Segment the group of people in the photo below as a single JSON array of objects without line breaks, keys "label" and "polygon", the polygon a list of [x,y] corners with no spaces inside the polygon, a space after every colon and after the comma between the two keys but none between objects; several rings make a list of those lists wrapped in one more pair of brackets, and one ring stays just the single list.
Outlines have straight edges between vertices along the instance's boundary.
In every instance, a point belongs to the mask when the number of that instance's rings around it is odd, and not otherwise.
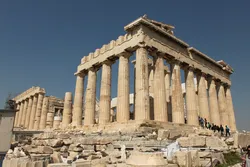
[{"label": "group of people", "polygon": [[[210,121],[209,123],[206,118],[203,118],[199,116],[198,118],[199,120],[199,124],[202,128],[206,128],[214,131],[215,132],[217,131],[221,133],[221,136],[224,136],[224,127],[221,125],[219,126],[212,123],[211,125]],[[225,127],[226,137],[229,136],[230,136],[230,130],[228,126],[226,125]]]}]

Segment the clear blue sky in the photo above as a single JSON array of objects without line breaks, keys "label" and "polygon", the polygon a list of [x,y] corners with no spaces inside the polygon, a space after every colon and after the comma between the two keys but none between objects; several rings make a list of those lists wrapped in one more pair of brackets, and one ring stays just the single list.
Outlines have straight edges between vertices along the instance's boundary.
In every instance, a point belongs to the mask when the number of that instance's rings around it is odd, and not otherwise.
[{"label": "clear blue sky", "polygon": [[[8,93],[19,93],[27,89],[32,86],[37,85],[46,89],[48,95],[52,95],[63,98],[66,91],[74,92],[75,82],[74,72],[82,57],[121,35],[125,33],[123,27],[132,21],[145,14],[150,18],[175,26],[175,35],[203,52],[216,60],[224,60],[234,68],[235,72],[232,76],[232,92],[237,121],[238,128],[250,130],[249,112],[250,105],[249,98],[250,90],[249,86],[250,80],[248,76],[250,59],[249,55],[250,23],[250,2],[246,0],[244,1],[229,1],[225,0],[219,1],[213,0],[207,1],[193,0],[195,1],[163,0],[154,1],[144,0],[139,1],[131,0],[122,1],[112,0],[100,1],[94,0],[77,0],[73,1],[63,0],[42,0],[38,1],[30,0],[0,0],[0,7],[0,89],[0,108],[3,108],[5,99]],[[112,95],[113,97],[117,87],[113,87]],[[115,83],[115,79],[111,82]]]}]

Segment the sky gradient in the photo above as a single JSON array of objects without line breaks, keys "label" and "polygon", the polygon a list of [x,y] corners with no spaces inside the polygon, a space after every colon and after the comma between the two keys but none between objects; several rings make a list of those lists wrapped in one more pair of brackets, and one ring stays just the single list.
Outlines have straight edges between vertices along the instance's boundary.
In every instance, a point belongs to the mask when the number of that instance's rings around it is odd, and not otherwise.
[{"label": "sky gradient", "polygon": [[[20,93],[32,86],[39,86],[46,89],[46,95],[52,95],[63,98],[66,91],[74,93],[75,83],[75,76],[73,75],[80,62],[81,58],[91,52],[112,40],[117,39],[119,35],[125,34],[124,26],[141,16],[147,14],[149,18],[175,26],[175,35],[179,38],[216,60],[223,60],[230,64],[235,70],[231,77],[232,83],[232,93],[236,117],[237,126],[240,129],[250,130],[250,110],[249,96],[250,90],[249,85],[250,81],[249,74],[249,63],[250,59],[249,55],[250,23],[250,1],[217,1],[213,0],[209,1],[200,1],[196,0],[190,1],[170,0],[146,1],[148,0],[135,1],[129,0],[125,1],[109,0],[105,1],[99,0],[77,0],[73,1],[61,0],[45,0],[41,1],[25,0],[0,0],[0,74],[1,78],[0,83],[0,108],[3,108],[5,100],[9,93],[16,94]],[[115,85],[118,79],[113,77],[112,84],[112,97],[114,97],[117,89]],[[114,76],[117,76],[117,71],[112,70]],[[99,81],[102,73],[98,73],[98,79]],[[112,68],[117,68],[116,62]]]}]

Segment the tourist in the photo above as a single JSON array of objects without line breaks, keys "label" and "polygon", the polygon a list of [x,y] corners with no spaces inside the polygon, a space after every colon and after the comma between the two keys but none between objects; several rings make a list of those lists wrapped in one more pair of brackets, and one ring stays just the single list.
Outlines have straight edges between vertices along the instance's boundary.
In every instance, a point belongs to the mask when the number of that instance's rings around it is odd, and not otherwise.
[{"label": "tourist", "polygon": [[225,135],[224,134],[224,129],[222,125],[220,125],[220,128],[221,136]]},{"label": "tourist", "polygon": [[207,129],[207,119],[205,117],[204,122],[205,122],[205,126]]},{"label": "tourist", "polygon": [[201,120],[201,127],[204,128],[204,121],[202,117]]},{"label": "tourist", "polygon": [[207,129],[211,129],[211,125],[208,121],[207,124]]},{"label": "tourist", "polygon": [[242,161],[243,159],[242,167],[250,167],[250,146],[249,144],[246,151],[248,152],[244,155],[243,154]]},{"label": "tourist", "polygon": [[226,128],[226,137],[229,136],[230,136],[230,130],[228,126],[226,124],[225,130]]}]

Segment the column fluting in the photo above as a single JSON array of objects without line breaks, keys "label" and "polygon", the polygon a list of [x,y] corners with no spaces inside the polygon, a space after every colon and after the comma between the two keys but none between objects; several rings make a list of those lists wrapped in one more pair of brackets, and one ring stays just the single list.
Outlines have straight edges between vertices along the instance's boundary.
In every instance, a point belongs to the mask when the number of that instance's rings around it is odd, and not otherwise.
[{"label": "column fluting", "polygon": [[174,64],[170,64],[173,66],[172,69],[171,83],[172,93],[172,122],[175,123],[184,123],[184,101],[182,91],[180,66],[180,62],[176,61],[175,60]]},{"label": "column fluting", "polygon": [[186,88],[186,100],[187,118],[187,123],[190,125],[199,125],[198,118],[196,95],[195,89],[194,78],[194,72],[192,67],[189,67],[185,72],[186,76],[186,80],[185,84]]},{"label": "column fluting", "polygon": [[46,125],[47,114],[48,112],[49,102],[49,98],[48,97],[44,97],[43,102],[42,108],[40,121],[39,125],[39,129],[45,129]]},{"label": "column fluting", "polygon": [[64,104],[63,115],[62,124],[62,128],[64,128],[68,126],[72,121],[72,93],[70,92],[66,92],[65,95]]},{"label": "column fluting", "polygon": [[33,102],[31,112],[29,121],[29,125],[28,129],[33,129],[34,128],[34,124],[36,112],[38,97],[38,96],[36,93],[33,97]]},{"label": "column fluting", "polygon": [[216,88],[215,81],[213,77],[209,78],[209,102],[210,114],[211,122],[214,123],[214,124],[219,126],[221,124],[220,119],[219,109],[218,104],[217,93]]},{"label": "column fluting", "polygon": [[154,59],[154,98],[154,120],[164,122],[168,122],[168,116],[166,104],[166,91],[165,84],[164,65],[164,60],[162,56],[163,55],[157,54],[155,58]]},{"label": "column fluting", "polygon": [[117,122],[127,122],[130,118],[129,98],[129,58],[130,54],[128,53],[124,53],[120,55],[119,54],[119,58],[118,77],[118,84],[117,89],[118,87],[117,96],[117,111],[116,116]]},{"label": "column fluting", "polygon": [[84,125],[90,125],[95,123],[95,113],[96,95],[96,70],[94,68],[90,68],[92,69],[89,69],[88,74],[87,88],[86,92],[85,109]]},{"label": "column fluting", "polygon": [[76,80],[75,95],[74,99],[73,114],[72,112],[73,116],[73,125],[77,126],[81,126],[82,124],[83,107],[83,102],[84,86],[84,76],[83,74],[79,74],[79,76],[78,74]]},{"label": "column fluting", "polygon": [[38,98],[37,106],[36,111],[34,125],[34,129],[36,129],[36,131],[39,127],[41,115],[42,106],[43,102],[44,94],[39,93]]},{"label": "column fluting", "polygon": [[146,49],[146,48],[141,47],[136,50],[136,83],[135,87],[136,91],[135,112],[135,120],[149,120],[150,118],[149,98],[149,85],[148,58],[148,53]]},{"label": "column fluting", "polygon": [[227,108],[229,116],[229,124],[230,122],[229,126],[230,130],[235,132],[237,130],[236,126],[235,115],[233,104],[232,97],[231,93],[230,86],[227,86],[226,91],[226,96]]},{"label": "column fluting", "polygon": [[99,124],[105,124],[109,122],[110,122],[111,98],[111,62],[107,61],[103,63],[102,68],[101,89],[100,87],[100,103],[99,120]]},{"label": "column fluting", "polygon": [[29,129],[28,128],[29,126],[29,122],[31,114],[31,113],[33,102],[33,97],[30,97],[28,101],[28,105],[26,117],[25,122],[25,128]]}]

